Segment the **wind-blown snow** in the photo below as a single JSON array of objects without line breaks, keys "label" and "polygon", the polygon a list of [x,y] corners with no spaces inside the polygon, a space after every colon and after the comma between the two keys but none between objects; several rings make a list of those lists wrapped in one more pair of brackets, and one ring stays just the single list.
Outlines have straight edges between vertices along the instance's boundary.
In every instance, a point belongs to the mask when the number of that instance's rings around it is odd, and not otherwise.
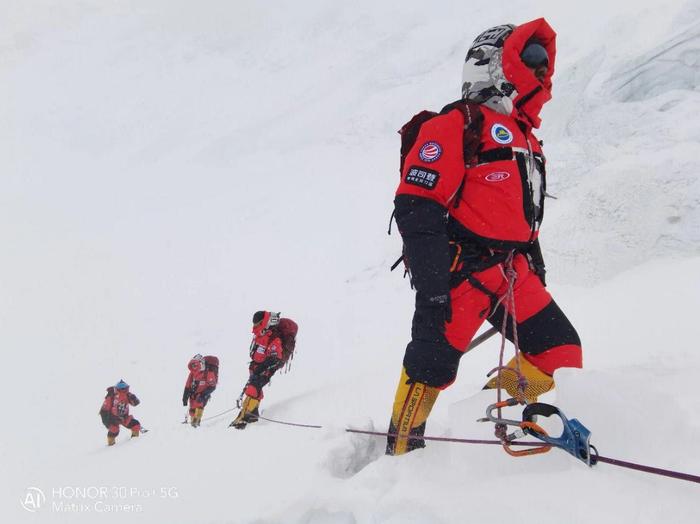
[{"label": "wind-blown snow", "polygon": [[[604,456],[700,474],[697,378],[700,369],[695,314],[700,308],[700,194],[697,162],[700,104],[700,2],[511,2],[498,4],[459,2],[247,2],[5,0],[0,7],[0,120],[0,246],[0,321],[4,361],[5,427],[0,444],[2,514],[7,522],[99,522],[103,521],[241,523],[448,523],[530,518],[542,522],[696,522],[700,506],[697,485],[603,465],[590,469],[560,451],[514,460],[497,447],[436,443],[403,457],[384,457],[382,439],[345,433],[345,427],[386,430],[412,314],[412,292],[399,274],[387,272],[400,251],[400,238],[385,235],[398,174],[398,128],[421,108],[439,109],[459,96],[462,59],[473,38],[488,26],[545,16],[559,34],[554,97],[545,109],[540,132],[548,159],[548,203],[542,238],[551,290],[583,339],[585,369],[557,372],[558,389],[545,398],[592,429],[593,441]],[[307,430],[262,421],[241,433],[227,428],[232,412],[205,421],[198,431],[182,424],[181,396],[189,357],[198,352],[218,355],[222,362],[220,385],[204,415],[210,417],[231,409],[245,381],[251,314],[261,308],[279,310],[300,322],[298,349],[290,374],[275,376],[262,405],[266,417],[324,426]],[[493,428],[476,422],[495,395],[479,390],[497,361],[498,341],[494,338],[463,359],[458,381],[438,399],[427,434],[488,439]],[[97,412],[106,387],[123,377],[143,402],[132,412],[151,431],[136,441],[121,433],[117,446],[108,449]],[[63,487],[108,487],[108,496],[95,499],[60,498]],[[33,514],[21,507],[30,486],[44,490],[47,502]],[[87,504],[89,512],[57,511],[58,502]]]}]

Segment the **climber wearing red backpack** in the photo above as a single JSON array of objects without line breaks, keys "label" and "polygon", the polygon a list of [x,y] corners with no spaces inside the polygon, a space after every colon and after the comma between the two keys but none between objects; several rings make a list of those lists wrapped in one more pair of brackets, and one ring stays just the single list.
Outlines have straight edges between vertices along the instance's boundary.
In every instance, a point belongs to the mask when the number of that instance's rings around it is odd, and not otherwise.
[{"label": "climber wearing red backpack", "polygon": [[243,391],[241,409],[239,413],[229,426],[239,429],[244,429],[248,423],[257,422],[259,413],[258,408],[263,396],[262,388],[267,385],[275,372],[286,365],[293,356],[298,328],[297,324],[289,318],[280,318],[280,314],[267,311],[257,311],[253,316],[253,326],[252,330],[254,337],[250,347],[249,379]]},{"label": "climber wearing red backpack", "polygon": [[539,110],[550,99],[555,59],[555,33],[543,18],[520,25],[496,26],[477,36],[465,59],[461,99],[445,107],[440,114],[421,112],[402,128],[401,181],[395,195],[395,218],[404,243],[404,257],[416,294],[411,340],[406,349],[390,424],[387,454],[401,454],[424,445],[423,436],[426,421],[439,392],[454,382],[460,359],[484,319],[500,329],[506,320],[508,340],[515,341],[511,321],[515,321],[521,358],[511,360],[501,372],[500,380],[491,379],[484,388],[497,388],[497,381],[512,396],[530,401],[555,386],[551,375],[560,367],[582,367],[581,345],[576,331],[546,289],[538,235],[543,216],[545,192],[545,157],[532,129],[540,126]]},{"label": "climber wearing red backpack", "polygon": [[192,427],[197,427],[200,425],[204,408],[207,404],[211,395],[216,388],[218,381],[219,359],[214,356],[204,356],[197,354],[189,361],[188,365],[189,373],[186,382],[182,398],[183,406],[187,406],[189,400],[189,414]]},{"label": "climber wearing red backpack", "polygon": [[116,385],[107,388],[107,392],[99,413],[101,417],[103,425],[108,429],[107,440],[109,446],[113,446],[120,430],[121,425],[131,430],[131,437],[138,437],[141,430],[140,422],[129,414],[129,406],[138,406],[140,402],[136,395],[130,393],[128,384],[121,379]]}]

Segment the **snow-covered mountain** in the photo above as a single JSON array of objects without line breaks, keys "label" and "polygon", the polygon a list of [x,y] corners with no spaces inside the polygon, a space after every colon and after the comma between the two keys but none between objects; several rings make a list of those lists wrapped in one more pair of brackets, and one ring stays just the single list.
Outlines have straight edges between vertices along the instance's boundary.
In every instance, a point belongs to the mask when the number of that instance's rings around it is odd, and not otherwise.
[{"label": "snow-covered mountain", "polygon": [[[345,427],[386,430],[410,323],[413,297],[406,280],[387,269],[400,253],[400,238],[386,235],[398,173],[398,128],[421,108],[437,109],[459,97],[463,56],[474,37],[488,26],[545,16],[558,33],[554,98],[545,108],[540,132],[548,159],[548,207],[542,235],[550,288],[583,339],[585,369],[557,372],[558,389],[545,398],[588,425],[601,455],[700,474],[697,378],[700,369],[695,314],[700,308],[700,185],[696,161],[700,134],[700,2],[517,1],[479,4],[453,1],[253,2],[162,0],[3,0],[0,4],[0,159],[0,337],[4,359],[5,427],[0,441],[2,514],[6,522],[405,523],[489,522],[496,518],[534,518],[539,522],[696,522],[700,506],[697,485],[600,464],[591,470],[559,450],[532,458],[512,459],[497,447],[439,443],[403,457],[384,457],[382,438],[347,434]],[[298,349],[290,374],[276,376],[261,406],[268,417],[324,426],[315,430],[261,422],[242,432],[226,428],[233,412],[206,420],[198,431],[182,424],[181,396],[188,359],[197,352],[221,357],[221,380],[204,417],[231,410],[246,379],[251,314],[264,308],[280,311],[300,322]],[[493,428],[476,423],[494,394],[480,391],[486,372],[496,365],[499,342],[494,338],[463,359],[458,381],[439,398],[427,434],[489,439]],[[133,412],[151,432],[132,442],[123,433],[109,450],[97,413],[106,387],[122,378],[143,401]],[[34,487],[47,498],[35,513],[21,505]]]}]

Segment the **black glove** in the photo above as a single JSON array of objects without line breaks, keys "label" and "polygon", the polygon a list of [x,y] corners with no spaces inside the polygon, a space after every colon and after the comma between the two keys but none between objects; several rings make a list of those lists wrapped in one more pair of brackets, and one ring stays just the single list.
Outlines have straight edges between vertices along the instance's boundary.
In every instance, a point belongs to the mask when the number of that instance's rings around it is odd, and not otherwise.
[{"label": "black glove", "polygon": [[452,315],[450,297],[448,294],[435,297],[430,297],[426,298],[418,291],[416,298],[416,307],[413,320],[412,331],[412,336],[413,340],[420,340],[430,342],[442,342],[444,339],[445,327],[445,322],[450,322]]},{"label": "black glove", "polygon": [[103,425],[107,428],[112,424],[112,414],[107,411],[100,411],[100,415],[102,420]]},{"label": "black glove", "polygon": [[256,367],[255,372],[256,375],[263,375],[272,376],[280,366],[282,362],[281,360],[274,356],[271,356],[267,358]]},{"label": "black glove", "polygon": [[421,340],[425,342],[440,342],[444,341],[445,322],[451,321],[450,288],[450,269],[452,258],[447,232],[447,209],[440,204],[427,198],[408,195],[400,195],[395,198],[395,216],[404,244],[404,253],[410,266],[412,283],[416,289],[416,307],[413,322],[412,336],[414,340]]},{"label": "black glove", "polygon": [[436,300],[443,300],[442,304],[447,304],[444,296],[449,295],[450,285],[450,270],[452,259],[447,231],[447,209],[431,199],[409,195],[400,195],[395,198],[395,218],[404,243],[403,251],[410,268],[411,281],[417,292],[417,302],[423,302],[427,305],[437,305]]},{"label": "black glove", "polygon": [[128,396],[130,404],[133,406],[138,406],[140,403],[140,401],[137,396],[131,393],[129,393],[129,396]]},{"label": "black glove", "polygon": [[183,394],[182,400],[183,406],[187,406],[188,401],[190,397],[190,390],[187,388],[185,388]]},{"label": "black glove", "polygon": [[210,399],[211,395],[215,389],[214,387],[208,387],[202,392],[201,396],[202,400],[201,400],[204,404],[208,403],[209,399]]}]

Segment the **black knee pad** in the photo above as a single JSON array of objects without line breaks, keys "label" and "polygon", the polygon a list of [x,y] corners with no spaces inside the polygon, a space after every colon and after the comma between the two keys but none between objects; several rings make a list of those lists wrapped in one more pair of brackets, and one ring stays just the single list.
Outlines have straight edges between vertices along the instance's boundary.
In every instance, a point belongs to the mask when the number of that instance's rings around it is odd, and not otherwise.
[{"label": "black knee pad", "polygon": [[463,354],[449,345],[447,341],[437,343],[418,340],[413,340],[407,345],[403,363],[407,374],[411,380],[422,383],[432,387],[444,387],[455,381],[460,359]]},{"label": "black knee pad", "polygon": [[[518,338],[520,349],[527,354],[536,355],[556,346],[567,345],[581,345],[580,339],[574,327],[553,299],[540,311],[525,321],[518,324]],[[501,329],[504,312],[500,306],[493,315],[489,318],[489,322],[495,327]],[[509,319],[507,325],[506,336],[512,343],[512,325]]]}]

